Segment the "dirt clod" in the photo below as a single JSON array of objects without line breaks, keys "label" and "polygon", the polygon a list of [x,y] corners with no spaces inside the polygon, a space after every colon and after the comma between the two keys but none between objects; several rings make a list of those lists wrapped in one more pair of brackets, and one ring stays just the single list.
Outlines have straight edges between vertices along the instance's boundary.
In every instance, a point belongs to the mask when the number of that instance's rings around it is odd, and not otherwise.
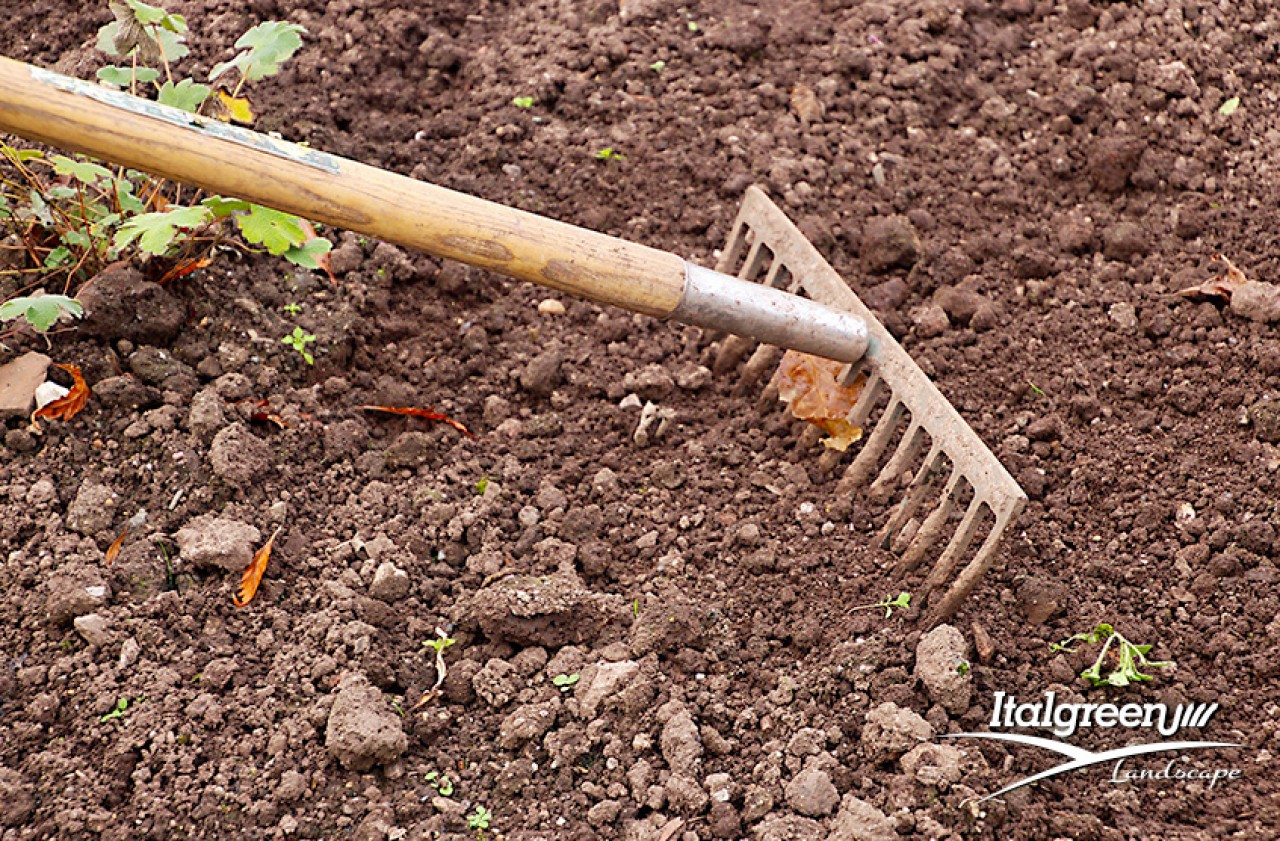
[{"label": "dirt clod", "polygon": [[182,558],[196,568],[214,568],[236,573],[242,572],[249,564],[262,538],[260,531],[251,525],[227,518],[205,515],[190,522],[177,531],[175,536]]},{"label": "dirt clod", "polygon": [[408,740],[401,726],[401,719],[380,691],[369,684],[364,675],[353,675],[345,680],[338,691],[327,719],[325,745],[330,754],[350,770],[361,771],[393,761],[407,750]]},{"label": "dirt clod", "polygon": [[873,273],[881,273],[897,268],[909,269],[914,265],[920,254],[921,244],[915,228],[905,216],[874,217],[867,222],[863,232],[861,247],[861,258],[866,269]]},{"label": "dirt clod", "polygon": [[968,665],[967,655],[968,645],[960,631],[949,625],[941,625],[921,637],[916,650],[915,677],[923,682],[931,698],[954,714],[962,713],[968,708],[971,696],[972,685]]},{"label": "dirt clod", "polygon": [[892,702],[884,702],[870,710],[866,715],[861,740],[864,754],[870,763],[879,764],[896,759],[918,744],[933,738],[934,728],[924,719],[912,710],[902,708]]}]

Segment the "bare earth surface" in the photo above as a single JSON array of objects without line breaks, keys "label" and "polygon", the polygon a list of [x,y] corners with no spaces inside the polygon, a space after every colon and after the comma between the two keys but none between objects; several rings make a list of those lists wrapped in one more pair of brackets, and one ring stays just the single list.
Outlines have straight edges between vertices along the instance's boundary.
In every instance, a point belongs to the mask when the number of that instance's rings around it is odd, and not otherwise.
[{"label": "bare earth surface", "polygon": [[[0,452],[0,831],[3,838],[499,838],[517,839],[1274,838],[1280,835],[1280,572],[1277,568],[1280,346],[1274,326],[1170,294],[1209,277],[1221,252],[1259,281],[1280,272],[1276,194],[1280,31],[1269,3],[904,0],[899,3],[749,3],[586,0],[421,3],[408,0],[194,0],[169,5],[189,18],[199,77],[249,25],[274,17],[306,26],[306,44],[283,75],[257,86],[258,130],[713,263],[746,186],[763,185],[897,335],[1032,497],[992,571],[955,619],[956,636],[925,639],[914,615],[849,610],[919,586],[923,574],[893,578],[893,555],[870,546],[886,502],[839,497],[801,425],[711,368],[717,348],[698,332],[566,299],[564,315],[539,312],[543,291],[334,231],[337,282],[266,259],[221,261],[168,287],[145,330],[109,324],[55,337],[51,357],[81,365],[96,394],[84,413],[34,439],[13,419]],[[1246,746],[1186,756],[1190,767],[1240,767],[1238,781],[1111,783],[1109,766],[1066,775],[977,806],[973,800],[1057,761],[1042,750],[935,737],[985,727],[996,690],[1033,700],[1052,688],[1062,700],[1221,703],[1209,726],[1178,735]],[[91,47],[110,11],[68,0],[36,0],[0,10],[0,53],[89,79],[103,60]],[[1092,690],[1076,677],[1089,656],[1050,653],[1047,645],[1103,620],[1177,665],[1143,687]],[[261,592],[244,610],[230,603],[244,563],[277,527],[282,528]],[[436,406],[476,432],[360,412],[360,404]],[[665,432],[639,447],[632,393],[671,412]],[[921,682],[940,652],[973,666],[949,692]],[[412,709],[435,681],[435,629],[451,634],[442,698]],[[278,340],[298,323],[317,336],[314,367]],[[148,517],[108,569],[104,550],[141,509]],[[1118,746],[1116,731],[1082,731],[1073,740],[1092,751]],[[287,430],[249,418],[260,399],[289,424]],[[493,813],[487,831],[467,827],[478,806]],[[10,348],[47,350],[35,337]]]}]

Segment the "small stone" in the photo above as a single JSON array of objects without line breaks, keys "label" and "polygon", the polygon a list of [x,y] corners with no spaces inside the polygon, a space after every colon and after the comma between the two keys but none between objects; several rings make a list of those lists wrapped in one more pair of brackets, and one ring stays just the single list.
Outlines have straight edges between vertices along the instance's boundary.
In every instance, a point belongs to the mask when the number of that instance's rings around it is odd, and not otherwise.
[{"label": "small stone", "polygon": [[813,819],[796,815],[771,814],[765,817],[755,829],[752,836],[755,841],[826,841],[828,835],[822,824]]},{"label": "small stone", "polygon": [[297,770],[287,769],[282,773],[280,781],[274,791],[276,798],[286,803],[295,801],[302,797],[308,790],[307,778]]},{"label": "small stone", "polygon": [[118,664],[119,670],[123,672],[131,668],[138,660],[140,653],[140,646],[135,637],[130,637],[122,643]]},{"label": "small stone", "polygon": [[208,515],[202,515],[180,528],[175,536],[182,558],[197,568],[214,568],[236,573],[242,572],[251,561],[261,539],[261,534],[256,527],[234,520]]},{"label": "small stone", "polygon": [[921,338],[931,338],[941,335],[951,326],[950,321],[945,310],[936,304],[926,304],[912,309],[910,317],[915,326],[916,332]]},{"label": "small stone", "polygon": [[868,271],[875,273],[883,273],[895,268],[910,269],[919,257],[921,244],[913,225],[904,215],[871,218],[867,223],[862,236],[861,258]]},{"label": "small stone", "polygon": [[555,722],[561,703],[558,698],[544,703],[525,705],[517,708],[502,721],[499,727],[498,742],[500,747],[514,750],[529,742],[537,740],[547,733]]},{"label": "small stone", "polygon": [[1026,427],[1026,437],[1032,441],[1040,441],[1044,442],[1056,440],[1061,436],[1061,422],[1056,414],[1049,414],[1034,421]]},{"label": "small stone", "polygon": [[326,730],[326,747],[332,756],[351,771],[365,771],[377,765],[393,761],[407,750],[408,740],[402,728],[400,718],[378,689],[370,685],[364,675],[355,675],[344,680],[328,715]]},{"label": "small stone", "polygon": [[215,435],[209,450],[209,460],[214,473],[230,484],[239,487],[247,487],[260,483],[264,476],[273,466],[271,451],[267,444],[254,434],[242,423],[237,422],[223,429]]},{"label": "small stone", "polygon": [[1106,192],[1118,192],[1124,189],[1132,173],[1136,170],[1146,146],[1140,140],[1124,137],[1104,138],[1096,141],[1089,152],[1087,168],[1090,178],[1097,188]]},{"label": "small stone", "polygon": [[1255,281],[1247,281],[1234,289],[1231,296],[1230,305],[1232,313],[1256,322],[1271,322],[1280,321],[1280,286],[1268,283]]},{"label": "small stone", "polygon": [[625,396],[619,403],[619,408],[626,410],[642,408],[643,403],[638,395],[632,393]]},{"label": "small stone", "polygon": [[526,391],[539,396],[548,396],[560,382],[563,357],[559,351],[554,349],[545,351],[535,357],[528,363],[520,374],[519,379],[520,384]]},{"label": "small stone", "polygon": [[100,579],[86,577],[63,575],[53,575],[47,581],[46,615],[49,621],[56,626],[64,626],[70,624],[76,617],[91,613],[105,604],[108,591]]},{"label": "small stone", "polygon": [[226,415],[223,399],[213,387],[206,387],[195,394],[192,398],[187,419],[188,430],[206,440],[215,435],[226,423]]},{"label": "small stone", "polygon": [[562,302],[556,299],[549,298],[543,300],[539,303],[537,308],[539,313],[546,315],[557,316],[566,314],[566,307]]},{"label": "small stone", "polygon": [[1041,625],[1062,611],[1070,600],[1070,589],[1063,583],[1040,576],[1028,576],[1019,583],[1017,594],[1019,603],[1028,622],[1032,625]]},{"label": "small stone", "polygon": [[1280,443],[1280,400],[1266,397],[1253,404],[1249,410],[1249,418],[1254,429],[1255,436],[1261,441],[1273,444]]},{"label": "small stone", "polygon": [[102,615],[95,613],[89,613],[76,617],[73,621],[74,628],[87,643],[100,647],[109,644],[114,638],[107,621]]},{"label": "small stone", "polygon": [[388,602],[395,601],[405,597],[408,593],[410,588],[410,580],[407,573],[390,561],[384,561],[376,568],[369,591],[372,597]]},{"label": "small stone", "polygon": [[865,290],[861,296],[864,303],[867,307],[880,312],[888,312],[897,310],[905,303],[909,295],[909,289],[905,281],[900,278],[892,278],[884,282]]},{"label": "small stone", "polygon": [[867,760],[873,764],[879,764],[896,759],[918,744],[933,739],[934,728],[923,718],[913,711],[902,708],[891,702],[884,702],[867,713],[861,737],[862,747]]},{"label": "small stone", "polygon": [[29,417],[33,409],[34,398],[37,387],[46,381],[46,373],[51,361],[48,356],[35,352],[29,352],[0,367],[0,421],[15,417]]},{"label": "small stone", "polygon": [[915,677],[922,681],[932,700],[940,704],[952,714],[959,714],[967,710],[971,697],[972,682],[969,674],[967,656],[967,644],[959,630],[949,625],[940,625],[921,637],[916,650]]},{"label": "small stone", "polygon": [[413,469],[425,463],[429,458],[434,449],[432,437],[425,432],[414,430],[402,432],[384,451],[387,466],[391,468],[404,468]]},{"label": "small stone", "polygon": [[815,818],[823,817],[833,812],[840,801],[840,797],[828,774],[818,769],[808,768],[797,775],[785,786],[785,794],[788,805],[801,814]]},{"label": "small stone", "polygon": [[1136,309],[1133,304],[1125,302],[1120,302],[1112,305],[1108,308],[1108,316],[1114,323],[1124,329],[1132,329],[1136,327],[1138,322]]},{"label": "small stone", "polygon": [[922,785],[945,790],[961,780],[964,755],[960,748],[947,744],[922,744],[909,751],[899,761],[904,773]]},{"label": "small stone", "polygon": [[80,486],[75,498],[68,507],[66,518],[67,527],[84,535],[92,535],[109,528],[113,522],[118,502],[118,496],[107,486],[91,480],[85,480]]},{"label": "small stone", "polygon": [[775,800],[767,787],[755,785],[749,785],[744,793],[743,810],[741,816],[742,820],[751,823],[758,821],[773,810]]},{"label": "small stone", "polygon": [[959,324],[968,324],[979,310],[992,303],[989,299],[979,293],[962,287],[941,287],[933,294],[933,302],[942,308],[950,319]]},{"label": "small stone", "polygon": [[623,804],[617,800],[606,799],[592,805],[587,812],[587,823],[592,827],[598,829],[612,824],[620,814]]},{"label": "small stone", "polygon": [[675,388],[676,384],[672,377],[665,368],[659,365],[649,365],[637,371],[628,372],[623,381],[623,389],[636,394],[645,401],[659,401],[670,395]]},{"label": "small stone", "polygon": [[869,803],[850,794],[846,794],[841,803],[840,809],[831,825],[828,841],[897,841],[898,836],[893,821],[882,812]]},{"label": "small stone", "polygon": [[1146,231],[1141,225],[1135,222],[1122,221],[1105,229],[1103,237],[1103,255],[1109,259],[1123,262],[1144,255],[1150,247]]},{"label": "small stone", "polygon": [[681,389],[688,391],[696,391],[700,390],[708,385],[712,376],[711,370],[703,365],[691,365],[682,366],[675,376],[676,385]]}]

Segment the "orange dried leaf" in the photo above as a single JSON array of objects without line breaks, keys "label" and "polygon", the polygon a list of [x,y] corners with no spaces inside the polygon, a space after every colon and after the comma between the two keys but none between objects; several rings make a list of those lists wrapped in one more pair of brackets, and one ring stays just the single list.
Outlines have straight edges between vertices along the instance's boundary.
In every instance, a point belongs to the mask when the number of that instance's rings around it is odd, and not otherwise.
[{"label": "orange dried leaf", "polygon": [[159,282],[162,285],[173,280],[183,277],[195,271],[209,266],[213,261],[211,257],[204,257],[177,264],[163,275]]},{"label": "orange dried leaf", "polygon": [[238,592],[233,596],[233,603],[235,607],[240,608],[245,607],[253,600],[265,572],[270,556],[274,541],[280,532],[280,526],[275,531],[265,544],[255,554],[251,562],[244,572]]},{"label": "orange dried leaf", "polygon": [[1195,300],[1219,299],[1229,301],[1234,290],[1248,281],[1244,273],[1222,254],[1213,256],[1213,260],[1222,262],[1226,269],[1223,275],[1216,276],[1201,284],[1176,291],[1177,295]]},{"label": "orange dried leaf", "polygon": [[250,101],[243,97],[235,97],[222,90],[218,90],[216,103],[213,107],[216,117],[223,122],[233,122],[245,125],[252,124],[254,117]]},{"label": "orange dried leaf", "polygon": [[124,530],[110,545],[106,551],[105,556],[105,566],[111,566],[118,556],[122,548],[124,542],[129,532],[127,524]]},{"label": "orange dried leaf", "polygon": [[848,421],[847,417],[853,408],[865,382],[865,375],[861,375],[849,386],[840,386],[840,378],[847,366],[838,362],[788,349],[783,356],[772,382],[778,389],[780,399],[787,403],[790,411],[797,418],[809,421],[825,431],[830,436],[822,442],[827,446],[842,452],[862,437],[862,430]]},{"label": "orange dried leaf", "polygon": [[280,429],[288,429],[289,425],[281,415],[272,411],[268,400],[259,400],[254,403],[255,410],[250,413],[249,417],[252,422],[263,423],[272,423]]},{"label": "orange dried leaf", "polygon": [[32,422],[40,418],[70,420],[84,408],[91,393],[81,373],[79,366],[71,364],[58,364],[57,366],[71,375],[73,379],[73,386],[67,394],[60,398],[51,402],[35,411],[32,416]]},{"label": "orange dried leaf", "polygon": [[361,410],[395,414],[416,417],[428,420],[442,422],[447,424],[470,437],[475,437],[463,424],[441,413],[429,408],[401,407],[393,407],[370,405],[360,406]]}]

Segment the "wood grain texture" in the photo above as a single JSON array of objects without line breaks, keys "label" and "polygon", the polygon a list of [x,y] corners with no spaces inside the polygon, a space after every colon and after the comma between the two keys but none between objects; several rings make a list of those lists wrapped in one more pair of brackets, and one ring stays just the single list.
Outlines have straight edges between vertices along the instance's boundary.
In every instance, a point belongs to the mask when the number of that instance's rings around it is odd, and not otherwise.
[{"label": "wood grain texture", "polygon": [[335,156],[280,141],[62,77],[0,57],[0,130],[109,161],[231,197],[236,197],[596,301],[659,317],[668,315],[679,302],[684,286],[684,260],[676,255],[528,213]]}]

